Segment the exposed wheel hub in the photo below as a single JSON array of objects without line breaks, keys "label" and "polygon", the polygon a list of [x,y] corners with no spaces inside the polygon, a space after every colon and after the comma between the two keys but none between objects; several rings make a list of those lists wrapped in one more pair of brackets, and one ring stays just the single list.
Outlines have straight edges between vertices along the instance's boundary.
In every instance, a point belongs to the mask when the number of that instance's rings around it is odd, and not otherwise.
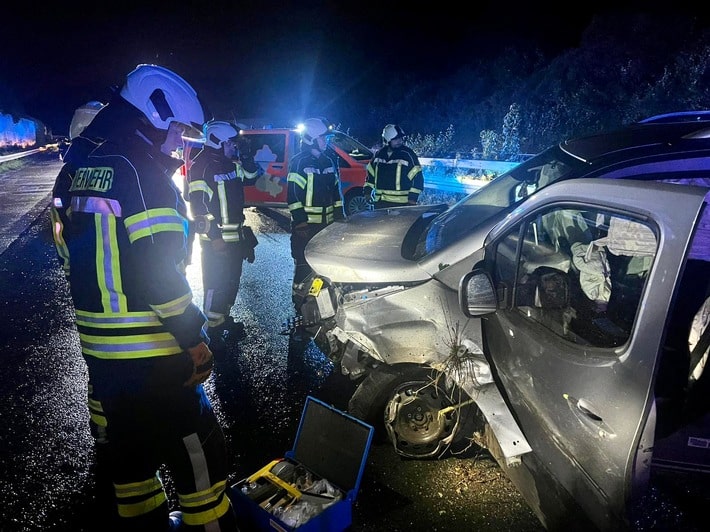
[{"label": "exposed wheel hub", "polygon": [[442,410],[452,405],[445,393],[432,381],[415,381],[403,383],[395,388],[391,398],[385,408],[385,426],[397,453],[408,457],[419,458],[432,457],[442,452],[451,441],[456,422],[456,408],[442,414]]}]

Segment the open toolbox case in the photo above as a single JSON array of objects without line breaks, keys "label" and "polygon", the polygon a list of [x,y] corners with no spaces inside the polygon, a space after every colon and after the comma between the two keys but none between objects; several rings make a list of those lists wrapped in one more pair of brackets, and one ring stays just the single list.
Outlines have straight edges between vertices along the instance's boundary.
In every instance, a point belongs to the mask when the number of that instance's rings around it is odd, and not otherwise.
[{"label": "open toolbox case", "polygon": [[250,476],[232,485],[230,496],[242,528],[246,530],[268,530],[305,532],[322,531],[343,531],[352,524],[352,506],[358,491],[374,431],[373,427],[308,395],[301,417],[293,449],[286,452],[284,457],[274,460]]}]

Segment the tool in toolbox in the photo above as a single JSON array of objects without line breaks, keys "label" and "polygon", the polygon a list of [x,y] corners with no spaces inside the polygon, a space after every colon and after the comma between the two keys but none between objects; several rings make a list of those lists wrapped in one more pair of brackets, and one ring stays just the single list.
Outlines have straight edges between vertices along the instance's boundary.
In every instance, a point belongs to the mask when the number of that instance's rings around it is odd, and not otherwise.
[{"label": "tool in toolbox", "polygon": [[[288,461],[278,459],[271,462],[247,478],[242,488],[242,492],[258,504],[267,499],[271,498],[277,493],[284,491],[296,499],[301,498],[301,493],[294,485],[290,483],[293,479],[296,466]],[[260,480],[264,480],[268,482],[259,483]]]},{"label": "tool in toolbox", "polygon": [[253,474],[231,486],[231,495],[238,517],[246,521],[239,525],[252,530],[267,530],[309,532],[331,532],[344,530],[352,524],[352,506],[358,491],[374,430],[371,426],[308,395],[302,415],[293,449],[286,452],[284,458],[273,460]]}]

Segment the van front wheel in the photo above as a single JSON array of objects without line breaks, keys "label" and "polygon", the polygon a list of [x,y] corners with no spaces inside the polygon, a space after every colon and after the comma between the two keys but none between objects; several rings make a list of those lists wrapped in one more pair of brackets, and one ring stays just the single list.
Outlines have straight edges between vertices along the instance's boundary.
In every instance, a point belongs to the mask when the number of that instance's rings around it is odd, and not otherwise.
[{"label": "van front wheel", "polygon": [[392,442],[397,453],[408,458],[439,458],[448,450],[457,434],[459,425],[459,408],[455,408],[452,399],[461,400],[458,393],[454,394],[448,393],[443,388],[444,379],[440,373],[432,369],[413,366],[400,367],[380,366],[370,372],[360,384],[350,400],[348,410],[350,414],[369,423],[375,427],[375,436],[381,441],[387,438]]}]

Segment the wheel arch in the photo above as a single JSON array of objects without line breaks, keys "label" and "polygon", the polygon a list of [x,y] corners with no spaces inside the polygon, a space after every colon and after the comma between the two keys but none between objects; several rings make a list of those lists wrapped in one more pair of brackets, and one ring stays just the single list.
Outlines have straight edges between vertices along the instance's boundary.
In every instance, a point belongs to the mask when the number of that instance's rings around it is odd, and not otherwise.
[{"label": "wheel arch", "polygon": [[348,413],[372,425],[375,429],[375,440],[381,443],[389,439],[398,454],[411,458],[430,458],[439,457],[462,444],[468,447],[473,442],[478,444],[473,434],[484,432],[483,421],[476,404],[465,392],[443,374],[430,366],[410,363],[393,365],[381,365],[371,370],[359,384],[349,401]]}]

